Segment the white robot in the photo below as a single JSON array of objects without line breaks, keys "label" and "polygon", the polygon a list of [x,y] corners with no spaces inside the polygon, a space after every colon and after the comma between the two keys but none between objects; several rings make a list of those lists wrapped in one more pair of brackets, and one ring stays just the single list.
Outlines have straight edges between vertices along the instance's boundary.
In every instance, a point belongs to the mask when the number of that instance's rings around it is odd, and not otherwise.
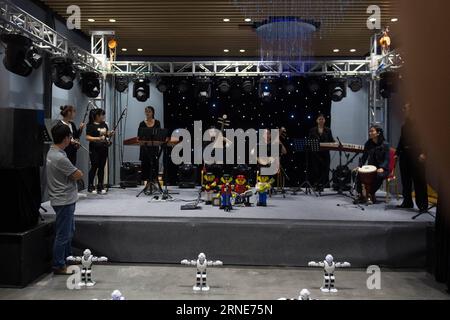
[{"label": "white robot", "polygon": [[75,257],[71,256],[67,257],[66,260],[72,262],[77,262],[81,264],[80,268],[81,270],[81,281],[78,285],[83,286],[91,287],[95,285],[95,281],[92,280],[92,266],[94,262],[107,262],[109,258],[103,257],[97,257],[92,255],[90,249],[84,249],[83,256],[79,256]]},{"label": "white robot", "polygon": [[207,284],[207,272],[206,274],[207,267],[216,266],[222,266],[223,262],[218,260],[216,261],[210,261],[206,260],[206,256],[204,253],[200,253],[197,260],[189,260],[185,259],[181,261],[181,264],[186,265],[192,266],[196,266],[197,270],[196,277],[196,283],[193,287],[193,291],[209,291],[210,287]]},{"label": "white robot", "polygon": [[298,301],[314,300],[310,298],[310,291],[307,289],[302,289],[298,298],[286,299],[288,298],[280,298],[277,300],[300,300]]},{"label": "white robot", "polygon": [[111,295],[111,300],[125,300],[125,298],[119,290],[114,290]]},{"label": "white robot", "polygon": [[324,285],[320,288],[322,292],[330,292],[335,293],[339,291],[335,287],[335,279],[334,272],[336,268],[340,268],[351,267],[351,264],[348,262],[334,262],[334,257],[330,254],[328,254],[323,262],[316,262],[312,261],[308,263],[308,266],[313,267],[322,267],[324,270]]}]

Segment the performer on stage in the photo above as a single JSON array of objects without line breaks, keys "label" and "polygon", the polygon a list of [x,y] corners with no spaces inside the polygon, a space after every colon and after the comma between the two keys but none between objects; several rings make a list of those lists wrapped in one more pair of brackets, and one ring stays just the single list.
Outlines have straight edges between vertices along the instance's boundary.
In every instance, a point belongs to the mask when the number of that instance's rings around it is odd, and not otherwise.
[{"label": "performer on stage", "polygon": [[[365,165],[365,164],[376,167],[376,177],[370,187],[371,192],[368,196],[374,204],[376,201],[375,194],[389,174],[389,155],[390,147],[388,143],[386,142],[382,128],[376,125],[372,125],[369,129],[369,140],[365,143],[363,156],[360,160],[360,167]],[[359,197],[354,203],[365,203],[369,200],[362,194],[362,183],[359,174],[356,181],[357,183],[357,189]],[[357,168],[356,171],[360,169],[361,168]]]},{"label": "performer on stage", "polygon": [[61,112],[60,113],[63,119],[59,120],[58,124],[63,124],[68,126],[71,132],[73,137],[70,144],[68,146],[64,151],[66,152],[67,156],[71,163],[75,166],[77,159],[77,152],[79,148],[79,140],[85,125],[84,123],[80,123],[80,127],[79,125],[78,129],[73,121],[75,119],[76,111],[75,107],[70,105],[66,105],[60,107]]},{"label": "performer on stage", "polygon": [[405,122],[401,130],[401,135],[395,156],[399,158],[400,169],[403,191],[403,203],[398,207],[403,208],[413,208],[412,192],[413,182],[416,195],[416,203],[421,213],[426,213],[428,210],[428,200],[426,174],[425,165],[426,155],[418,135],[418,130],[415,122],[411,115],[411,104],[407,103],[402,107],[405,117]]},{"label": "performer on stage", "polygon": [[[321,151],[319,152],[314,152],[311,163],[312,173],[312,182],[317,191],[323,191],[323,189],[329,187],[330,156],[330,151]],[[325,126],[326,120],[325,116],[323,114],[319,114],[316,120],[317,126],[311,129],[309,133],[309,138],[314,139],[318,139],[320,143],[330,143],[335,142],[331,129]]]},{"label": "performer on stage", "polygon": [[[114,131],[109,131],[108,126],[105,122],[105,111],[102,109],[95,109],[91,111],[89,123],[87,124],[86,138],[89,142],[91,168],[89,172],[88,185],[88,192],[96,194],[96,193],[107,194],[103,184],[104,180],[104,172],[108,154],[108,150],[109,144],[108,140],[114,133]],[[94,179],[97,174],[97,188],[94,187]]]},{"label": "performer on stage", "polygon": [[[160,146],[149,146],[145,145],[140,148],[140,159],[142,166],[142,178],[146,186],[148,182],[156,181],[158,176],[159,166],[158,159],[160,150]],[[161,128],[160,121],[155,119],[155,109],[151,106],[147,106],[145,109],[145,113],[146,119],[139,124],[139,128],[153,128],[157,129]]]}]

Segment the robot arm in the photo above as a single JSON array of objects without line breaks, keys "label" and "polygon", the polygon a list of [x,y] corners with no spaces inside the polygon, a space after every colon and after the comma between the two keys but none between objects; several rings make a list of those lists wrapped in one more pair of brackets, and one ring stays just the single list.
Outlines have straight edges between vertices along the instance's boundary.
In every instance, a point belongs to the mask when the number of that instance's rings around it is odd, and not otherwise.
[{"label": "robot arm", "polygon": [[75,262],[81,262],[81,257],[77,256],[79,257],[70,256],[66,258],[66,261]]},{"label": "robot arm", "polygon": [[336,268],[344,268],[351,267],[351,264],[349,262],[345,262],[341,263],[342,262],[338,262],[335,264]]},{"label": "robot arm", "polygon": [[325,266],[324,262],[318,262],[310,261],[308,264],[309,267],[323,267]]},{"label": "robot arm", "polygon": [[223,266],[223,262],[218,260],[216,261],[207,261],[207,265],[210,266]]},{"label": "robot arm", "polygon": [[95,257],[95,255],[92,259],[93,262],[107,262],[108,260],[108,258],[103,256],[99,257]]},{"label": "robot arm", "polygon": [[181,264],[190,266],[192,265],[196,265],[196,261],[194,260],[189,260],[185,259],[181,261]]}]

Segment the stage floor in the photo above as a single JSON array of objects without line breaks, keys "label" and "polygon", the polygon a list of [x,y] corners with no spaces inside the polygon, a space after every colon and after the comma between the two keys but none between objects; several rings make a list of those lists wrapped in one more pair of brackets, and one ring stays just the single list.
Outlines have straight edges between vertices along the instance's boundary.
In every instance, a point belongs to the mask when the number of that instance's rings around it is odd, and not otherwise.
[{"label": "stage floor", "polygon": [[[105,195],[82,194],[76,208],[76,215],[80,217],[99,216],[103,218],[112,217],[189,218],[231,218],[276,220],[345,221],[390,222],[435,222],[430,215],[423,215],[416,220],[412,220],[413,216],[417,214],[417,210],[409,210],[397,209],[396,205],[400,203],[394,199],[388,204],[384,203],[384,192],[378,195],[379,203],[371,206],[364,206],[364,211],[352,204],[352,199],[338,195],[329,190],[321,197],[299,193],[293,196],[291,191],[286,194],[286,198],[279,194],[275,195],[268,199],[268,207],[235,207],[230,213],[210,205],[200,204],[201,209],[183,211],[179,208],[188,201],[196,199],[199,190],[191,189],[181,189],[170,186],[169,191],[178,194],[173,194],[174,201],[155,201],[152,196],[141,195],[138,199],[136,195],[142,188],[120,189],[113,188]],[[55,214],[48,201],[42,205],[47,209],[49,214]],[[253,197],[252,202],[256,204],[256,197]]]}]

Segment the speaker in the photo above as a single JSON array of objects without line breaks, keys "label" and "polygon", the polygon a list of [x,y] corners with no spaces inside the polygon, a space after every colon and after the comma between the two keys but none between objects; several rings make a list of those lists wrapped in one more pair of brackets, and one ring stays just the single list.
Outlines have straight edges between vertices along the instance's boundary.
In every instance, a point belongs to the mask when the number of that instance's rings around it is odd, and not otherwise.
[{"label": "speaker", "polygon": [[136,187],[140,184],[141,180],[141,168],[140,164],[130,163],[131,162],[126,162],[122,164],[120,171],[120,181],[121,179],[120,186],[123,188],[131,188]]},{"label": "speaker", "polygon": [[197,184],[198,174],[198,167],[190,164],[184,164],[179,167],[178,172],[178,184],[180,188],[195,188]]},{"label": "speaker", "polygon": [[38,110],[19,109],[9,108],[0,108],[0,168],[5,169],[13,169],[22,168],[39,167],[43,165],[43,132],[45,127],[44,120],[44,110]]}]

